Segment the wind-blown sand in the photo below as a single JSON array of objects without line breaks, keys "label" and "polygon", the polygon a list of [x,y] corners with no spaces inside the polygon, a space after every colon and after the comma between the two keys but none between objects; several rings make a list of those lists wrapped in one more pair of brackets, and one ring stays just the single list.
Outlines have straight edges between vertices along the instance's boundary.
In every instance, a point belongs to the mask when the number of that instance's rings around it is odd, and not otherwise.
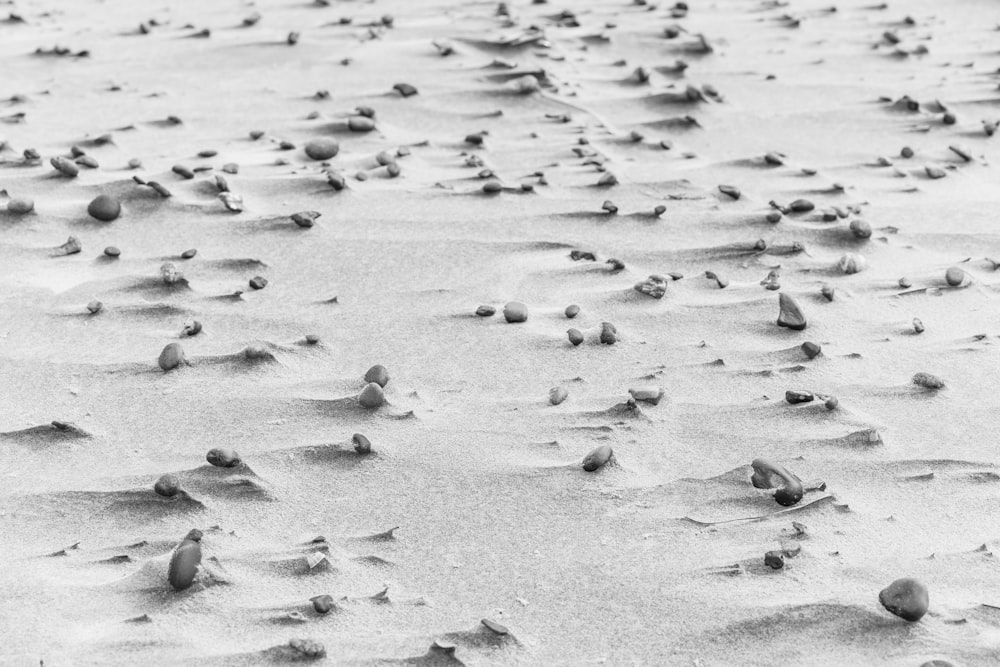
[{"label": "wind-blown sand", "polygon": [[[890,2],[689,2],[690,6],[610,0],[534,4],[385,0],[370,3],[14,0],[0,25],[1,95],[0,210],[0,498],[0,663],[17,665],[266,664],[304,658],[320,642],[328,664],[708,665],[993,663],[1000,659],[999,462],[995,443],[998,261],[996,142],[982,125],[1000,120],[995,2]],[[931,593],[928,615],[912,624],[882,609],[878,592],[903,576],[919,579]],[[803,500],[784,508],[750,483],[751,460],[771,459],[802,479]],[[166,578],[173,548],[194,527],[202,531],[200,572],[194,586],[175,592]],[[383,407],[367,410],[356,401],[374,364],[389,372]],[[324,137],[339,141],[332,187],[323,162],[306,156],[306,143]],[[99,165],[67,178],[49,162],[75,146]],[[779,293],[793,297],[809,324],[805,330],[777,326]],[[121,201],[121,217],[104,223],[86,212],[100,193]],[[167,501],[152,490],[164,473],[173,473],[187,494]],[[639,293],[632,285],[673,271],[661,300]],[[210,448],[234,448],[242,463],[224,469],[205,462]],[[169,343],[180,343],[187,361],[164,373],[157,358]],[[607,466],[585,473],[580,462],[602,444],[615,452]],[[630,402],[629,388],[662,386],[660,403]],[[502,310],[512,300],[527,306],[527,322],[506,324]],[[945,388],[929,390],[910,381],[921,371],[943,379]],[[813,402],[786,403],[789,389],[820,394]],[[7,201],[33,199],[31,213],[8,212]],[[770,218],[803,198],[815,208]],[[365,129],[356,107],[374,109],[374,130]],[[782,570],[764,565],[768,551],[785,553]],[[332,610],[320,615],[310,599],[329,594]],[[370,438],[372,453],[355,452],[354,433]],[[869,223],[870,239],[851,234],[855,219]],[[68,256],[58,249],[72,235],[83,249]],[[955,287],[944,276],[953,265],[965,271]],[[289,216],[320,212],[310,228]],[[808,340],[823,348],[813,359],[800,346]]]}]

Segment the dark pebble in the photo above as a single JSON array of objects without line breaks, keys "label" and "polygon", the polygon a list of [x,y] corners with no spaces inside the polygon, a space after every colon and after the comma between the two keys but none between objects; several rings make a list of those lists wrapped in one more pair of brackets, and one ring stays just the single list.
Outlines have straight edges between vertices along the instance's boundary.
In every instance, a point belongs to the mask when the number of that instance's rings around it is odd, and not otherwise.
[{"label": "dark pebble", "polygon": [[909,622],[919,621],[927,612],[929,605],[929,595],[926,586],[914,578],[902,578],[893,582],[879,593],[879,600],[883,607],[893,614]]},{"label": "dark pebble", "polygon": [[790,211],[798,213],[809,212],[815,209],[815,205],[811,201],[804,199],[799,199],[792,202],[789,206]]},{"label": "dark pebble", "polygon": [[250,279],[249,284],[250,287],[255,290],[260,290],[265,288],[268,283],[267,279],[261,276],[255,276],[254,278]]},{"label": "dark pebble", "polygon": [[790,404],[799,404],[813,401],[815,397],[812,393],[798,390],[787,390],[785,393],[786,402]]},{"label": "dark pebble", "polygon": [[369,382],[363,389],[358,396],[358,400],[361,406],[370,409],[375,409],[380,407],[385,403],[383,388],[375,382]]},{"label": "dark pebble", "polygon": [[352,442],[353,442],[355,451],[359,454],[364,455],[371,453],[371,443],[367,437],[356,432],[352,437]]},{"label": "dark pebble", "polygon": [[870,224],[863,220],[855,219],[850,223],[849,228],[852,234],[859,239],[867,239],[871,237],[872,231]]},{"label": "dark pebble", "polygon": [[765,553],[764,560],[765,565],[776,570],[784,568],[784,555],[781,551],[773,550]]},{"label": "dark pebble", "polygon": [[180,483],[176,476],[169,474],[165,474],[158,478],[153,487],[155,493],[163,497],[174,497],[180,490]]},{"label": "dark pebble", "polygon": [[481,305],[476,309],[475,314],[481,317],[490,317],[494,315],[496,311],[494,307],[487,305]]},{"label": "dark pebble", "polygon": [[804,353],[809,359],[813,359],[821,353],[821,346],[811,341],[807,341],[801,344],[801,348]]},{"label": "dark pebble", "polygon": [[193,171],[187,167],[183,165],[174,165],[171,170],[176,174],[186,179],[193,179],[195,175]]},{"label": "dark pebble", "polygon": [[320,595],[309,599],[312,603],[314,611],[319,614],[328,614],[335,606],[333,599],[330,595]]},{"label": "dark pebble", "polygon": [[735,200],[740,199],[741,195],[740,189],[734,186],[728,185],[719,185],[718,188],[721,193],[726,195],[730,197]]},{"label": "dark pebble", "polygon": [[525,304],[520,302],[512,301],[505,305],[503,312],[505,320],[509,323],[520,323],[525,322],[528,318],[528,310]]},{"label": "dark pebble", "polygon": [[578,329],[572,328],[567,330],[567,335],[569,340],[574,346],[578,346],[584,341],[584,337],[582,333]]},{"label": "dark pebble", "polygon": [[792,297],[784,293],[779,293],[779,315],[777,321],[777,326],[784,327],[794,330],[804,330],[807,326],[807,320],[798,305]]},{"label": "dark pebble", "polygon": [[186,362],[186,358],[183,349],[180,344],[175,342],[165,346],[158,357],[158,365],[164,372],[169,371],[177,367]]},{"label": "dark pebble", "polygon": [[567,306],[564,312],[566,318],[571,319],[575,318],[580,312],[580,307],[575,304]]},{"label": "dark pebble", "polygon": [[602,322],[601,324],[600,343],[607,345],[613,345],[617,342],[618,338],[616,327],[611,322]]},{"label": "dark pebble", "polygon": [[194,582],[202,556],[200,542],[202,535],[201,531],[193,528],[178,545],[171,556],[168,569],[168,581],[175,590],[184,590],[190,587]]},{"label": "dark pebble", "polygon": [[109,222],[118,218],[121,212],[121,205],[119,201],[111,196],[102,194],[98,196],[90,202],[87,209],[90,216],[98,220]]},{"label": "dark pebble", "polygon": [[404,98],[412,96],[418,93],[417,89],[413,86],[409,84],[405,83],[398,83],[393,86],[393,89],[397,91]]},{"label": "dark pebble", "polygon": [[371,118],[360,116],[352,117],[348,120],[348,127],[351,131],[358,132],[368,132],[375,129],[375,123]]},{"label": "dark pebble", "polygon": [[385,367],[381,364],[377,364],[368,369],[364,376],[365,382],[372,382],[376,383],[383,388],[388,384],[390,377]]},{"label": "dark pebble", "polygon": [[79,172],[79,167],[66,158],[60,157],[55,157],[50,160],[51,165],[59,172],[69,177],[76,177]]},{"label": "dark pebble", "polygon": [[213,466],[217,467],[230,468],[239,466],[242,462],[238,454],[235,450],[226,448],[214,448],[207,452],[206,457],[207,462]]},{"label": "dark pebble", "polygon": [[314,160],[327,160],[336,156],[339,152],[339,143],[335,140],[331,138],[321,138],[309,141],[305,146],[305,152],[308,157]]},{"label": "dark pebble", "polygon": [[613,454],[612,448],[608,445],[601,445],[587,454],[582,463],[583,469],[588,472],[594,472],[601,468],[609,462]]},{"label": "dark pebble", "polygon": [[189,259],[194,258],[197,254],[197,249],[192,248],[187,250],[183,251],[180,256],[183,259]]},{"label": "dark pebble", "polygon": [[118,258],[121,254],[120,249],[114,246],[109,246],[104,249],[104,255],[111,258]]},{"label": "dark pebble", "polygon": [[316,219],[321,216],[321,213],[314,211],[303,211],[292,214],[291,217],[292,221],[301,228],[309,228],[313,227]]}]

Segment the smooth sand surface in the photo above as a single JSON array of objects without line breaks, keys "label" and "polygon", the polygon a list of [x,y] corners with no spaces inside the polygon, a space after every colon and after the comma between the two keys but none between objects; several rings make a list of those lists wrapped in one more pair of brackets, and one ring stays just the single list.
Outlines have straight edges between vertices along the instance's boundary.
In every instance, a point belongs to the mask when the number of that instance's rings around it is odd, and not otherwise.
[{"label": "smooth sand surface", "polygon": [[[0,184],[10,199],[31,198],[35,211],[18,216],[0,198],[0,663],[18,665],[269,664],[307,657],[295,637],[323,643],[326,664],[726,665],[993,664],[1000,658],[998,394],[996,384],[998,326],[997,145],[982,124],[1000,120],[996,4],[987,0],[909,1],[690,2],[686,13],[668,3],[591,0],[538,4],[399,0],[370,2],[14,0],[0,23]],[[750,461],[767,457],[802,478],[806,496],[789,509],[750,484]],[[927,584],[931,610],[916,624],[891,615],[878,604],[879,590],[908,575]],[[166,582],[171,551],[193,527],[205,532],[196,585],[178,593]],[[779,292],[761,286],[770,271],[809,321],[802,331],[777,326]],[[356,400],[374,363],[389,369],[384,406],[369,411]],[[338,191],[304,146],[324,136],[340,142],[329,166],[347,185]],[[49,163],[75,146],[98,163],[69,179]],[[121,200],[121,217],[102,223],[86,212],[100,193]],[[151,489],[162,473],[175,473],[187,495],[168,502]],[[188,362],[166,373],[156,363],[163,347],[180,342]],[[205,462],[210,448],[235,448],[243,464],[220,469]],[[638,293],[633,284],[671,271],[662,300]],[[613,447],[613,461],[591,474],[580,463],[601,444]],[[662,386],[662,402],[629,404],[629,388]],[[508,325],[501,312],[510,300],[527,306],[527,322]],[[778,571],[763,564],[765,551],[799,552]],[[815,206],[770,222],[767,215],[801,198]],[[847,276],[837,265],[847,252],[863,257],[865,269]],[[920,371],[945,380],[937,391],[911,383]],[[789,405],[787,390],[816,392],[821,400]],[[309,599],[330,594],[336,608],[320,616]],[[359,105],[375,110],[373,131],[361,130]],[[303,210],[321,213],[310,228],[290,220]],[[601,345],[602,322],[614,323],[617,343]],[[372,454],[356,454],[352,434],[368,436]],[[72,235],[83,248],[75,255],[56,250]],[[851,234],[854,219],[871,225],[870,239]],[[959,287],[945,281],[951,265],[966,272]],[[808,340],[823,348],[812,360],[799,346]],[[555,385],[568,391],[563,403],[549,403]],[[193,319],[204,327],[196,337],[181,334]],[[184,279],[164,283],[165,262]],[[168,199],[132,178],[166,187]],[[570,326],[586,339],[571,346]]]}]

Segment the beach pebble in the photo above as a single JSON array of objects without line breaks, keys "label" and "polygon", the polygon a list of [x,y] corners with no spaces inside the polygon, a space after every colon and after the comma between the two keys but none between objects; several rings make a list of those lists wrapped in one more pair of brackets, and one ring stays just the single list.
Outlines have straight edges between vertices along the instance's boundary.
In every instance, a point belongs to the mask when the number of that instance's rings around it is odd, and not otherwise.
[{"label": "beach pebble", "polygon": [[835,290],[832,286],[824,285],[821,289],[821,295],[828,301],[832,302],[835,297]]},{"label": "beach pebble", "polygon": [[163,284],[172,285],[179,283],[183,278],[182,274],[173,263],[168,262],[161,265],[160,270],[161,279],[165,283]]},{"label": "beach pebble", "polygon": [[181,364],[186,362],[186,358],[183,349],[179,343],[174,342],[165,346],[159,355],[158,362],[159,367],[164,371],[169,371],[177,367]]},{"label": "beach pebble", "polygon": [[870,224],[862,220],[856,219],[850,222],[849,228],[852,234],[859,239],[867,239],[871,237],[872,231]]},{"label": "beach pebble", "polygon": [[310,345],[317,345],[320,341],[320,337],[315,334],[306,334],[305,339],[306,343]]},{"label": "beach pebble", "polygon": [[655,406],[661,401],[665,393],[662,387],[650,385],[648,386],[633,387],[628,389],[628,392],[634,401],[648,403]]},{"label": "beach pebble", "polygon": [[912,325],[916,334],[924,333],[925,329],[924,325],[919,318],[913,318]]},{"label": "beach pebble", "polygon": [[321,216],[321,213],[314,211],[302,211],[292,214],[291,217],[292,221],[298,226],[302,228],[309,228],[313,227],[317,218]]},{"label": "beach pebble", "polygon": [[102,194],[93,199],[88,206],[87,210],[90,216],[98,220],[109,222],[118,218],[121,212],[121,206],[118,200],[110,196]]},{"label": "beach pebble", "polygon": [[618,341],[617,329],[611,322],[601,322],[601,332],[599,338],[600,344],[613,345]]},{"label": "beach pebble", "polygon": [[933,390],[937,390],[945,387],[945,382],[940,378],[927,372],[918,372],[913,376],[911,380],[914,385],[927,389]]},{"label": "beach pebble", "polygon": [[608,445],[601,445],[593,450],[583,459],[582,466],[585,471],[590,472],[596,471],[608,463],[613,455],[613,449]]},{"label": "beach pebble", "polygon": [[804,330],[807,326],[807,320],[795,300],[790,296],[784,293],[779,293],[779,315],[777,321],[777,326],[784,327],[794,330]]},{"label": "beach pebble", "polygon": [[784,468],[766,459],[759,458],[752,461],[751,465],[753,472],[751,476],[751,483],[755,488],[766,489],[777,488],[773,497],[778,504],[786,507],[795,505],[803,498],[804,489],[799,478]]},{"label": "beach pebble", "polygon": [[824,406],[826,409],[831,411],[836,409],[839,405],[839,400],[834,396],[828,396],[824,402]]},{"label": "beach pebble", "polygon": [[180,490],[180,483],[177,477],[171,474],[164,474],[158,478],[153,487],[154,492],[158,495],[164,497],[174,497]]},{"label": "beach pebble", "polygon": [[6,207],[8,212],[15,215],[24,215],[34,211],[34,203],[32,199],[26,198],[12,198],[7,203]]},{"label": "beach pebble", "polygon": [[180,255],[181,259],[185,259],[186,260],[194,258],[197,254],[197,249],[193,248],[183,251]]},{"label": "beach pebble", "polygon": [[905,145],[900,152],[901,157],[908,159],[913,157],[914,153],[913,149]]},{"label": "beach pebble", "polygon": [[618,214],[619,207],[610,200],[605,200],[602,205],[602,210],[603,210],[612,215]]},{"label": "beach pebble", "polygon": [[388,383],[390,379],[389,375],[385,367],[381,364],[377,364],[368,369],[364,376],[365,382],[373,382],[384,388]]},{"label": "beach pebble", "polygon": [[481,305],[476,309],[475,314],[480,317],[491,317],[496,313],[496,309],[492,306],[488,305]]},{"label": "beach pebble", "polygon": [[227,448],[213,448],[207,452],[206,457],[207,462],[213,466],[217,467],[230,468],[238,466],[242,463],[241,458],[235,450]]},{"label": "beach pebble", "polygon": [[189,588],[194,582],[202,556],[200,542],[202,538],[202,532],[193,528],[177,546],[171,556],[168,569],[168,581],[174,589],[180,591]]},{"label": "beach pebble", "polygon": [[481,624],[486,628],[495,634],[500,635],[507,635],[509,632],[508,628],[490,619],[483,618],[485,619],[481,619]]},{"label": "beach pebble", "polygon": [[417,94],[418,90],[413,86],[409,84],[405,83],[396,83],[393,87],[402,97],[406,98]]},{"label": "beach pebble", "polygon": [[656,205],[658,206],[654,207],[653,214],[658,217],[659,216],[666,212],[666,207],[663,205]]},{"label": "beach pebble", "polygon": [[718,188],[721,193],[730,197],[735,200],[740,199],[741,195],[740,189],[734,186],[730,185],[719,185]]},{"label": "beach pebble", "polygon": [[304,149],[307,156],[314,160],[327,160],[336,156],[339,152],[339,143],[335,140],[331,138],[319,138],[307,142]]},{"label": "beach pebble", "polygon": [[945,275],[945,279],[948,285],[955,287],[960,286],[965,281],[966,275],[964,270],[956,266],[948,268]]},{"label": "beach pebble", "polygon": [[932,179],[938,179],[943,178],[947,175],[945,171],[941,168],[933,165],[925,165],[925,171],[928,177]]},{"label": "beach pebble", "polygon": [[193,179],[195,175],[193,171],[189,168],[183,165],[178,165],[172,166],[172,171],[183,178],[188,180]]},{"label": "beach pebble", "polygon": [[918,580],[911,578],[902,578],[894,581],[879,593],[879,600],[883,607],[893,614],[907,621],[914,622],[918,621],[926,614],[929,604],[929,595],[926,586]]},{"label": "beach pebble", "polygon": [[764,560],[765,565],[776,570],[784,568],[784,555],[782,551],[776,550],[772,550],[765,553]]},{"label": "beach pebble", "polygon": [[578,315],[580,311],[580,307],[576,304],[572,304],[567,306],[564,312],[565,317],[568,319],[573,319]]},{"label": "beach pebble", "polygon": [[[223,191],[218,194],[218,198],[222,201],[227,210],[237,213],[244,211],[244,205],[242,196],[228,191]],[[220,175],[215,178],[222,178]]]},{"label": "beach pebble", "polygon": [[355,451],[359,454],[366,455],[371,453],[371,443],[367,437],[359,433],[355,433],[352,437],[352,441]]},{"label": "beach pebble", "polygon": [[482,191],[487,194],[496,194],[502,191],[503,187],[501,183],[494,179],[490,179],[484,183],[482,187]]},{"label": "beach pebble", "polygon": [[821,345],[811,341],[807,341],[801,344],[801,349],[803,352],[809,359],[813,359],[821,353]]},{"label": "beach pebble", "polygon": [[200,322],[196,320],[194,320],[189,323],[185,324],[182,330],[182,335],[190,337],[196,335],[202,331],[202,326]]},{"label": "beach pebble", "polygon": [[118,258],[121,254],[120,249],[115,246],[109,246],[104,249],[104,255],[110,258]]},{"label": "beach pebble", "polygon": [[266,287],[268,283],[267,279],[261,276],[255,276],[254,278],[250,279],[249,284],[250,287],[255,290],[260,290]]},{"label": "beach pebble", "polygon": [[329,595],[324,594],[311,598],[310,601],[312,603],[314,611],[319,614],[328,614],[335,606],[333,598]]},{"label": "beach pebble", "polygon": [[663,276],[656,274],[652,274],[646,280],[635,283],[633,290],[652,297],[656,299],[661,299],[665,294],[667,286],[667,280]]},{"label": "beach pebble", "polygon": [[79,172],[79,167],[71,161],[62,157],[55,157],[50,160],[51,165],[59,172],[69,177],[76,177]]},{"label": "beach pebble", "polygon": [[584,340],[583,334],[579,330],[574,328],[567,329],[567,335],[570,342],[575,346],[580,345]]},{"label": "beach pebble", "polygon": [[811,201],[804,199],[797,199],[789,204],[789,210],[798,213],[809,212],[814,210],[815,206]]},{"label": "beach pebble", "polygon": [[845,274],[853,274],[858,273],[865,269],[867,263],[864,257],[855,253],[846,253],[838,260],[838,268]]},{"label": "beach pebble", "polygon": [[764,159],[765,163],[775,166],[780,166],[784,164],[784,159],[782,155],[778,153],[774,152],[769,152],[765,154]]},{"label": "beach pebble", "polygon": [[565,401],[568,396],[568,392],[566,388],[562,386],[554,386],[549,391],[549,401],[551,405],[558,405]]},{"label": "beach pebble", "polygon": [[381,407],[385,401],[383,389],[380,385],[374,382],[369,382],[362,390],[358,396],[358,400],[361,406],[368,409],[375,409]]},{"label": "beach pebble", "polygon": [[66,242],[59,246],[58,248],[63,255],[70,255],[80,253],[82,250],[82,245],[77,237],[73,236],[69,236]]},{"label": "beach pebble", "polygon": [[528,318],[528,311],[526,305],[520,302],[512,301],[505,304],[503,312],[505,320],[509,323],[520,323],[525,322]]},{"label": "beach pebble", "polygon": [[351,131],[358,132],[368,132],[375,129],[375,123],[373,119],[363,116],[355,116],[348,119],[348,127]]},{"label": "beach pebble", "polygon": [[793,405],[802,403],[811,402],[814,400],[815,396],[810,392],[798,390],[787,390],[785,393],[786,402]]},{"label": "beach pebble", "polygon": [[289,640],[288,647],[296,658],[294,659],[308,659],[313,660],[327,656],[325,647],[322,643],[309,639],[296,638]]},{"label": "beach pebble", "polygon": [[335,191],[342,191],[346,186],[346,180],[343,175],[329,170],[326,174],[328,182]]},{"label": "beach pebble", "polygon": [[103,306],[102,302],[97,300],[93,300],[88,303],[86,307],[88,311],[92,314],[97,314],[102,310]]}]

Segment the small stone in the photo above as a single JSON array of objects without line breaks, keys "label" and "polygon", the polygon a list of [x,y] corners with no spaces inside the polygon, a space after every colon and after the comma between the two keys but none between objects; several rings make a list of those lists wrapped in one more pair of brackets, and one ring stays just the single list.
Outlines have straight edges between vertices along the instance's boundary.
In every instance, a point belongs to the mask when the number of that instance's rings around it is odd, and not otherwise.
[{"label": "small stone", "polygon": [[917,372],[912,378],[912,383],[917,386],[931,390],[937,390],[945,387],[945,382],[940,378],[927,372]]},{"label": "small stone", "polygon": [[481,624],[486,628],[495,634],[500,635],[507,635],[509,632],[508,628],[490,619],[483,618],[485,619],[481,619]]},{"label": "small stone", "polygon": [[814,210],[815,206],[811,201],[804,199],[798,199],[789,204],[789,210],[798,213],[809,212]]},{"label": "small stone", "polygon": [[[222,201],[227,210],[237,213],[242,212],[244,208],[243,200],[242,196],[228,191],[223,191],[218,194],[218,198]],[[221,176],[217,176],[217,178],[221,178]]]},{"label": "small stone", "polygon": [[197,255],[197,249],[193,248],[184,251],[180,254],[181,259],[191,259]]},{"label": "small stone", "polygon": [[565,317],[568,319],[573,319],[578,315],[580,311],[580,307],[576,304],[572,304],[567,306],[564,312]]},{"label": "small stone", "polygon": [[158,478],[153,487],[155,493],[160,496],[165,497],[175,497],[180,490],[180,483],[177,477],[171,474],[165,474]]},{"label": "small stone", "polygon": [[118,258],[121,254],[120,249],[114,246],[109,246],[104,249],[104,255],[110,258]]},{"label": "small stone", "polygon": [[118,218],[121,212],[121,203],[116,199],[107,195],[102,194],[92,200],[88,206],[88,211],[89,215],[98,220],[109,222]]},{"label": "small stone", "polygon": [[217,467],[230,468],[239,466],[242,462],[239,455],[235,450],[226,448],[212,448],[206,455],[207,462],[213,466]]},{"label": "small stone", "polygon": [[642,386],[629,388],[628,391],[632,399],[637,402],[644,402],[655,406],[661,401],[665,393],[662,387],[656,386]]},{"label": "small stone", "polygon": [[161,352],[158,359],[158,364],[161,369],[166,372],[176,368],[187,361],[183,349],[179,343],[174,342],[165,346]]},{"label": "small stone", "polygon": [[776,570],[784,568],[784,556],[783,552],[776,550],[765,552],[764,561],[765,565]]},{"label": "small stone", "polygon": [[666,212],[666,207],[662,205],[658,205],[654,208],[653,212],[655,216],[660,216],[664,213]]},{"label": "small stone", "polygon": [[752,461],[751,466],[753,470],[751,477],[751,483],[755,488],[766,489],[776,488],[773,498],[780,506],[789,507],[795,505],[801,500],[804,494],[804,488],[799,478],[785,468],[766,459],[759,458]]},{"label": "small stone", "polygon": [[946,272],[945,277],[947,284],[954,287],[960,286],[965,281],[966,275],[964,270],[956,266],[949,267]]},{"label": "small stone", "polygon": [[787,390],[785,393],[786,402],[793,405],[802,403],[811,402],[814,400],[815,396],[810,392],[798,390]]},{"label": "small stone", "polygon": [[942,119],[942,123],[946,125],[954,125],[957,121],[957,117],[954,113],[949,111],[943,114]]},{"label": "small stone", "polygon": [[618,339],[617,331],[614,325],[609,322],[601,322],[601,332],[599,338],[601,344],[610,345],[614,345]]},{"label": "small stone", "polygon": [[286,43],[291,46],[297,44],[300,38],[300,33],[296,31],[290,31],[286,37]]},{"label": "small stone", "polygon": [[496,313],[496,309],[492,306],[488,305],[481,305],[476,309],[475,314],[480,317],[491,317]]},{"label": "small stone", "polygon": [[367,437],[359,433],[355,433],[352,437],[352,443],[354,444],[354,448],[357,453],[363,455],[371,454],[371,443]]},{"label": "small stone", "polygon": [[301,228],[309,228],[313,227],[316,219],[321,216],[321,213],[314,211],[303,211],[292,214],[291,217],[292,221]]},{"label": "small stone", "polygon": [[781,221],[782,217],[782,213],[777,210],[773,210],[768,212],[765,216],[765,220],[770,223],[775,224]]},{"label": "small stone", "polygon": [[198,320],[194,320],[189,323],[185,324],[182,330],[182,335],[186,336],[191,337],[196,335],[202,331],[202,325]]},{"label": "small stone", "polygon": [[264,136],[265,132],[260,130],[254,130],[249,133],[250,138],[255,141],[259,139]]},{"label": "small stone", "polygon": [[336,156],[339,152],[339,143],[335,140],[331,138],[321,138],[309,141],[305,146],[305,152],[308,157],[314,160],[327,160]]},{"label": "small stone", "polygon": [[778,326],[787,328],[798,331],[803,330],[807,327],[807,320],[798,305],[792,297],[784,293],[779,293],[779,315],[777,321]]},{"label": "small stone", "polygon": [[558,405],[565,401],[568,396],[568,392],[566,388],[562,386],[554,386],[549,391],[549,401],[551,405]]},{"label": "small stone", "polygon": [[288,646],[295,655],[308,659],[318,659],[326,656],[326,650],[323,644],[314,640],[296,638],[289,641]]},{"label": "small stone", "polygon": [[328,182],[335,191],[342,191],[346,186],[346,180],[343,175],[332,171],[326,173]]},{"label": "small stone", "polygon": [[260,290],[266,287],[268,283],[267,279],[261,276],[255,276],[254,278],[250,279],[249,284],[250,287],[255,290]]},{"label": "small stone", "polygon": [[172,167],[172,171],[183,178],[188,180],[193,179],[195,175],[193,171],[187,167],[183,165],[175,165]]},{"label": "small stone", "polygon": [[801,348],[803,352],[809,359],[813,359],[821,353],[821,345],[811,341],[807,341],[801,344]]},{"label": "small stone", "polygon": [[901,157],[908,159],[913,157],[914,153],[913,149],[905,145],[900,152]]},{"label": "small stone", "polygon": [[870,224],[865,221],[859,219],[855,219],[850,223],[849,228],[852,234],[859,239],[867,239],[871,237],[872,231]]},{"label": "small stone", "polygon": [[633,290],[652,297],[656,299],[660,299],[665,295],[667,286],[667,279],[660,275],[652,274],[644,281],[637,282],[634,286]]},{"label": "small stone", "polygon": [[71,161],[62,157],[55,157],[50,160],[51,165],[58,171],[64,175],[72,178],[77,176],[79,172],[79,167]]},{"label": "small stone", "polygon": [[832,286],[824,285],[821,289],[821,295],[828,301],[832,302],[835,297],[835,290]]},{"label": "small stone", "polygon": [[235,163],[227,163],[223,165],[222,170],[223,172],[234,175],[239,173],[239,165]]},{"label": "small stone", "polygon": [[167,285],[172,285],[180,283],[183,279],[183,275],[176,267],[173,263],[167,262],[160,266],[160,272],[162,281]]},{"label": "small stone", "polygon": [[172,196],[172,194],[166,187],[155,181],[150,181],[145,185],[147,185],[163,198],[168,198]]},{"label": "small stone", "polygon": [[930,165],[925,166],[925,171],[928,177],[932,179],[938,179],[943,178],[947,175],[945,171],[941,168],[936,166]]},{"label": "small stone", "polygon": [[841,271],[846,274],[854,274],[860,272],[865,269],[867,263],[864,257],[855,253],[846,253],[838,260],[838,266]]},{"label": "small stone", "polygon": [[504,306],[503,314],[505,319],[508,323],[520,323],[525,322],[528,318],[528,310],[525,304],[521,303],[522,302],[511,301]]},{"label": "small stone", "polygon": [[824,406],[827,410],[831,411],[836,409],[839,405],[839,400],[834,396],[828,396],[824,402]]},{"label": "small stone", "polygon": [[385,367],[381,363],[373,366],[365,373],[364,378],[365,382],[372,382],[376,383],[383,388],[387,385],[390,379],[389,375]]},{"label": "small stone", "polygon": [[588,472],[592,472],[596,471],[608,463],[612,457],[613,451],[609,445],[601,445],[590,452],[584,459],[582,465],[583,469]]},{"label": "small stone", "polygon": [[726,195],[730,197],[735,200],[740,199],[741,195],[740,189],[734,186],[730,185],[719,185],[718,188],[721,193]]},{"label": "small stone", "polygon": [[898,281],[899,287],[903,289],[907,289],[912,286],[912,282],[906,277],[901,277]]},{"label": "small stone", "polygon": [[955,145],[950,145],[949,149],[965,161],[970,162],[974,159],[970,151],[964,147]]},{"label": "small stone", "polygon": [[385,402],[384,393],[381,386],[374,382],[369,382],[363,389],[358,396],[358,400],[361,406],[367,409],[376,409],[382,406]]},{"label": "small stone", "polygon": [[902,578],[893,582],[879,593],[879,600],[883,607],[893,614],[907,621],[914,622],[918,621],[926,614],[929,604],[929,596],[926,586],[914,578]]},{"label": "small stone", "polygon": [[312,603],[314,611],[319,614],[328,614],[335,606],[333,599],[330,595],[320,595],[309,599]]},{"label": "small stone", "polygon": [[575,346],[579,346],[584,340],[583,334],[579,330],[574,328],[567,329],[567,335],[570,342]]},{"label": "small stone", "polygon": [[171,556],[168,569],[168,581],[175,590],[184,590],[190,587],[194,582],[202,558],[200,542],[202,535],[201,531],[193,528],[178,545]]},{"label": "small stone", "polygon": [[6,207],[8,212],[15,215],[26,215],[34,210],[34,201],[28,198],[14,198],[9,200]]},{"label": "small stone", "polygon": [[102,302],[97,300],[93,300],[87,304],[86,309],[92,314],[97,314],[102,310],[103,306]]},{"label": "small stone", "polygon": [[915,333],[919,334],[924,332],[925,328],[922,322],[919,318],[914,318],[912,323]]},{"label": "small stone", "polygon": [[402,97],[406,98],[417,94],[418,90],[413,86],[409,84],[405,83],[396,83],[393,87]]},{"label": "small stone", "polygon": [[607,172],[598,180],[597,185],[603,187],[608,187],[613,186],[618,184],[619,182],[616,176],[612,172]]},{"label": "small stone", "polygon": [[355,116],[348,119],[348,127],[351,131],[358,132],[368,132],[375,129],[375,123],[373,119],[362,116]]},{"label": "small stone", "polygon": [[609,200],[605,200],[602,205],[602,209],[611,215],[614,215],[618,213],[618,206]]},{"label": "small stone", "polygon": [[503,187],[501,183],[495,179],[491,179],[482,185],[482,191],[487,194],[496,194],[502,191]]},{"label": "small stone", "polygon": [[770,152],[764,155],[764,159],[766,163],[775,166],[780,166],[784,164],[784,160],[781,155],[775,152]]},{"label": "small stone", "polygon": [[63,255],[70,255],[80,253],[82,250],[82,245],[77,237],[73,236],[69,236],[66,242],[58,248]]},{"label": "small stone", "polygon": [[260,344],[250,344],[243,351],[244,357],[249,361],[257,361],[272,358],[272,356],[265,346]]},{"label": "small stone", "polygon": [[320,336],[313,334],[306,334],[305,339],[306,343],[310,345],[317,345],[320,341]]},{"label": "small stone", "polygon": [[720,289],[724,289],[729,285],[729,281],[712,271],[705,271],[705,277],[710,280],[714,280],[717,284]]}]

